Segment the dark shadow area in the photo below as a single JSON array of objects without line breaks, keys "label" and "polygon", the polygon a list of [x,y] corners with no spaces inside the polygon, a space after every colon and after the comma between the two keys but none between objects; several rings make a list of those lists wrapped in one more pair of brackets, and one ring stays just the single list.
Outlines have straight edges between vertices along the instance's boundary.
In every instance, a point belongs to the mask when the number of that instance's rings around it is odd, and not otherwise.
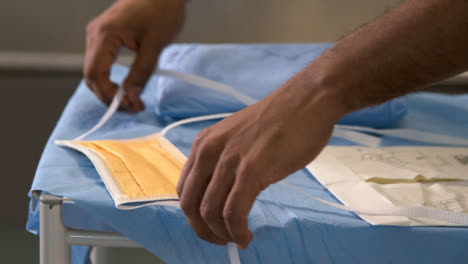
[{"label": "dark shadow area", "polygon": [[29,200],[27,196],[34,174],[35,170],[44,146],[68,99],[72,94],[81,78],[81,73],[45,72],[11,71],[0,71],[0,87],[3,101],[0,105],[0,113],[2,149],[0,156],[0,164],[3,169],[3,189],[0,193],[0,199],[5,202],[1,203],[0,208],[2,212],[1,224],[24,228],[26,221]]},{"label": "dark shadow area", "polygon": [[36,236],[25,231],[23,227],[11,227],[3,225],[0,228],[1,236],[0,243],[0,247],[1,263],[10,264],[39,263],[39,237]]},{"label": "dark shadow area", "polygon": [[433,92],[451,94],[468,94],[468,85],[435,85],[427,88],[423,91],[429,92]]}]

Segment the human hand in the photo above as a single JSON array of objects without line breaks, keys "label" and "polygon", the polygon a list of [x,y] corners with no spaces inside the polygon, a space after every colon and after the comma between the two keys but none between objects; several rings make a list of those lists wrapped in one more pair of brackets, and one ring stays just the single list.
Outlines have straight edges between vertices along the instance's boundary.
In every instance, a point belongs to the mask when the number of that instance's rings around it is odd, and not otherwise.
[{"label": "human hand", "polygon": [[140,95],[156,64],[160,51],[173,40],[183,24],[185,9],[185,0],[119,0],[88,24],[87,29],[86,55],[84,66],[84,73],[86,84],[102,102],[108,105],[112,100],[118,86],[109,80],[110,67],[116,58],[122,46],[137,52],[129,74],[123,84],[126,94],[121,104],[120,109],[134,112],[138,112],[144,109],[144,105],[141,99]]},{"label": "human hand", "polygon": [[181,207],[187,217],[189,223],[200,238],[219,245],[223,245],[230,241],[237,243],[239,247],[246,248],[253,237],[248,228],[247,217],[258,194],[271,184],[281,180],[295,171],[304,167],[315,158],[328,142],[336,122],[345,114],[345,110],[338,97],[332,94],[331,90],[324,89],[321,85],[315,85],[305,72],[295,76],[279,89],[261,101],[236,113],[199,133],[194,141],[191,152],[185,165],[177,187]]}]

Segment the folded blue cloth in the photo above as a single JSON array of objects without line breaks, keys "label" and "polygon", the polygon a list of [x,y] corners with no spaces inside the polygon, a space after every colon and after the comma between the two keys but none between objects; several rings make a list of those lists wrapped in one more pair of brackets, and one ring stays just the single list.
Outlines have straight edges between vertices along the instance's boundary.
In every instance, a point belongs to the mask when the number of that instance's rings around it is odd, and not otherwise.
[{"label": "folded blue cloth", "polygon": [[[332,44],[285,44],[225,45],[204,45],[183,44],[179,45],[173,45],[165,49],[160,58],[160,68],[168,69],[196,74],[231,86],[238,91],[255,99],[260,100],[279,87],[327,49]],[[183,118],[225,112],[235,112],[246,106],[232,96],[199,87],[177,80],[163,77],[159,79],[158,84],[156,111],[158,115],[176,118]],[[407,108],[400,100],[396,99],[376,106],[367,108],[347,115],[338,123],[342,124],[366,126],[380,128],[390,127],[407,113]]]},{"label": "folded blue cloth", "polygon": [[[371,226],[353,213],[339,210],[311,199],[305,193],[328,201],[339,202],[307,170],[298,170],[285,180],[304,192],[295,192],[281,184],[273,184],[259,195],[249,215],[249,226],[255,236],[247,250],[240,251],[241,263],[403,263],[464,263],[468,258],[468,251],[464,249],[468,243],[468,228],[450,227],[407,227]],[[129,211],[117,210],[101,179],[91,162],[83,154],[52,144],[57,139],[71,139],[85,132],[97,122],[106,109],[82,82],[66,107],[43,152],[31,189],[67,197],[76,202],[72,205],[64,204],[63,217],[66,225],[76,228],[119,232],[134,240],[151,252],[169,263],[228,263],[228,253],[226,248],[210,244],[199,239],[190,227],[183,213],[179,208],[163,206],[150,206]],[[401,98],[408,107],[408,115],[394,126],[468,138],[468,96],[448,96],[426,93],[418,93]],[[154,114],[153,109],[157,107],[154,94],[158,93],[158,77],[152,77],[142,97],[147,107],[145,111],[136,115],[120,112],[111,118],[107,124],[90,137],[90,139],[127,138],[143,136],[159,131],[167,122]],[[186,125],[176,128],[168,133],[168,139],[185,154],[189,153],[194,136],[213,121]],[[27,228],[31,232],[37,233],[39,226],[39,208],[31,203]],[[125,67],[113,66],[111,76],[114,81],[121,81],[129,71]],[[73,250],[74,264],[85,263],[87,255],[86,247]],[[420,144],[384,136],[382,145]],[[351,145],[345,140],[332,137],[330,145]]]}]

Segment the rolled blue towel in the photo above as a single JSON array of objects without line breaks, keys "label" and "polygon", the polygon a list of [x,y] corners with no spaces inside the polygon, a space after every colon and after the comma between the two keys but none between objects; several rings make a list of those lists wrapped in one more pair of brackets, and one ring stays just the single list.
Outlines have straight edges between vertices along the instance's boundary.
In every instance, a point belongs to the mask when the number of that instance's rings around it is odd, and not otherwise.
[{"label": "rolled blue towel", "polygon": [[[170,46],[163,51],[160,58],[159,68],[191,73],[229,85],[238,91],[255,99],[260,100],[278,88],[333,44],[230,44],[212,45],[190,44],[179,44]],[[161,116],[166,116],[178,119],[224,112],[235,112],[246,106],[231,96],[223,93],[205,89],[171,78],[162,77],[158,79],[156,103],[156,113]],[[338,123],[343,124],[365,126],[380,128],[390,127],[407,113],[407,108],[400,100],[396,99],[379,105],[363,109],[347,115]]]}]

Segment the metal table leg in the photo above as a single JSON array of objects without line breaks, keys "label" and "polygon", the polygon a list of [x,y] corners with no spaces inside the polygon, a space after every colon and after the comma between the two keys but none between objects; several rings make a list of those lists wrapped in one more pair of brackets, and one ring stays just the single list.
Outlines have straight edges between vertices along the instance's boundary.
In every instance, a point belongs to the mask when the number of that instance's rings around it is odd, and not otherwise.
[{"label": "metal table leg", "polygon": [[[71,245],[83,245],[100,247],[97,249],[104,249],[107,247],[123,247],[140,248],[140,245],[126,237],[116,233],[70,229],[63,224],[62,217],[62,204],[65,202],[74,203],[71,200],[64,198],[46,194],[41,194],[38,199],[40,203],[40,264],[70,264],[71,260]],[[105,250],[101,254],[97,254],[103,256],[97,259],[105,262]]]},{"label": "metal table leg", "polygon": [[57,197],[45,194],[40,196],[40,264],[69,264],[71,260],[71,247],[67,241],[67,229],[64,225],[61,218],[62,204],[62,200]]}]

